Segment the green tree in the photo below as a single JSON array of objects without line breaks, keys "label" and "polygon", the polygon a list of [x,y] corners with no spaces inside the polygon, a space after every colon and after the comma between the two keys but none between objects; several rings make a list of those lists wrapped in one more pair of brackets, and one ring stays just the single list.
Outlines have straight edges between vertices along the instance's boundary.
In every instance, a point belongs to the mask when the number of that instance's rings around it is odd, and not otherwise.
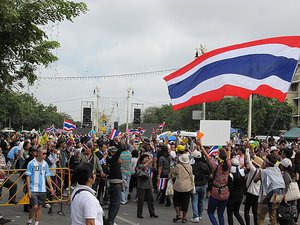
[{"label": "green tree", "polygon": [[57,60],[57,57],[51,53],[51,50],[60,47],[58,42],[49,40],[43,28],[46,24],[66,20],[72,21],[73,18],[87,11],[87,7],[85,3],[76,3],[71,1],[57,0],[0,0],[0,75],[0,90],[11,89],[18,86],[23,87],[22,81],[26,80],[31,85],[37,78],[35,71],[38,66],[47,66],[52,62]]},{"label": "green tree", "polygon": [[72,119],[69,115],[63,113],[59,113],[56,106],[51,105],[49,106],[45,106],[41,103],[34,97],[28,94],[11,92],[5,91],[7,92],[0,92],[0,127],[4,127],[8,126],[10,120],[11,121],[11,125],[14,129],[19,130],[23,127],[23,128],[28,130],[35,129],[44,129],[54,123],[55,127],[61,128],[63,124],[63,119]]},{"label": "green tree", "polygon": [[[281,103],[277,100],[260,96],[256,96],[253,98],[252,117],[252,131],[253,135],[262,134],[267,134],[271,128],[272,124],[276,118],[271,134],[275,135],[279,133],[279,130],[285,129],[289,129],[292,117],[292,106],[287,103],[288,102]],[[199,129],[199,120],[192,120],[192,110],[202,110],[202,104],[184,108],[177,111],[173,111],[171,105],[164,105],[160,107],[153,107],[145,109],[144,119],[143,121],[147,123],[160,123],[164,121],[166,122],[166,130],[176,130],[180,129],[190,131],[194,131]],[[249,102],[240,98],[230,97],[217,102],[207,103],[206,106],[206,119],[211,120],[231,120],[231,126],[234,128],[239,128],[247,131],[248,123]]]}]

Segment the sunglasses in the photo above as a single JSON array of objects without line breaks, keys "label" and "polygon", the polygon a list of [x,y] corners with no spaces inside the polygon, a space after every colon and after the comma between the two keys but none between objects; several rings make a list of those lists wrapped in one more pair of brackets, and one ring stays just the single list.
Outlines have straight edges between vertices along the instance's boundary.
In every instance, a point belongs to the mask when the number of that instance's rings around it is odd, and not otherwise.
[{"label": "sunglasses", "polygon": [[47,155],[47,153],[43,153],[43,155]]}]

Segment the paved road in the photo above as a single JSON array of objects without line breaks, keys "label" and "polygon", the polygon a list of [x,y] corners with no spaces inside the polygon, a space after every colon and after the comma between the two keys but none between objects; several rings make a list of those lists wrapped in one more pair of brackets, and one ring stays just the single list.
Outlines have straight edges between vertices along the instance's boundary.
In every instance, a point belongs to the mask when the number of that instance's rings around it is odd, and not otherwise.
[{"label": "paved road", "polygon": [[[162,225],[173,224],[172,218],[174,217],[175,213],[173,206],[167,207],[155,203],[156,214],[158,214],[160,218],[151,218],[150,219],[146,202],[145,201],[144,208],[143,219],[136,218],[136,203],[129,202],[129,203],[125,205],[121,205],[120,212],[119,210],[118,216],[115,222],[119,225],[153,225],[158,224]],[[70,205],[66,204],[62,204],[62,210],[66,216],[63,216],[56,213],[60,210],[60,205],[54,205],[54,216],[47,215],[48,209],[44,208],[42,214],[41,225],[66,225],[71,224],[70,213]],[[21,204],[16,206],[10,206],[0,207],[0,212],[6,217],[14,220],[15,221],[8,224],[12,225],[17,225],[26,224],[27,220],[28,213],[23,212],[23,207]],[[206,213],[203,218],[199,224],[210,224],[210,223]],[[190,207],[188,214],[188,219],[190,219],[192,215],[192,211]],[[107,213],[107,206],[104,206],[105,213]],[[189,220],[187,224],[192,224]],[[177,222],[180,224],[182,222]]]}]

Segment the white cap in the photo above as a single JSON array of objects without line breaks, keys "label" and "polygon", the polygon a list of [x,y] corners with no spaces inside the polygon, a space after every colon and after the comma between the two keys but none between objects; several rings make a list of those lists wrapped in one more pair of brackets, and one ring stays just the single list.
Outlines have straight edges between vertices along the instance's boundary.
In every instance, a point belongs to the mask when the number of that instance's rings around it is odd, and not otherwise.
[{"label": "white cap", "polygon": [[286,168],[291,167],[292,167],[292,161],[290,159],[286,158],[285,158],[279,163]]},{"label": "white cap", "polygon": [[200,151],[196,150],[195,149],[192,153],[192,156],[195,158],[201,158],[202,155]]},{"label": "white cap", "polygon": [[271,152],[275,150],[278,150],[276,146],[271,146],[270,151]]}]

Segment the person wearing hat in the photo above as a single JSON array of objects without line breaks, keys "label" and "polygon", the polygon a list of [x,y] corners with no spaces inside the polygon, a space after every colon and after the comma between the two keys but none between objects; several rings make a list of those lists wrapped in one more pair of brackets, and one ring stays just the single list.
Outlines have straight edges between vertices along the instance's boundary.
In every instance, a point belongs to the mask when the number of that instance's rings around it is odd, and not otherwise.
[{"label": "person wearing hat", "polygon": [[[171,171],[171,173],[175,176],[174,191],[173,202],[175,209],[176,213],[176,217],[172,221],[175,222],[182,219],[182,223],[186,223],[187,221],[186,217],[188,209],[190,198],[190,194],[194,187],[192,167],[189,163],[189,156],[186,154],[181,154],[178,159],[179,161]],[[180,213],[182,210],[182,216]]]},{"label": "person wearing hat", "polygon": [[195,223],[200,222],[198,221],[202,219],[203,212],[205,208],[206,186],[208,182],[208,180],[211,176],[211,171],[207,164],[202,161],[202,155],[200,151],[196,150],[195,149],[192,153],[195,162],[192,166],[193,175],[194,175],[195,190],[196,192],[192,194],[192,202],[193,218],[191,218],[191,222]]},{"label": "person wearing hat", "polygon": [[[287,193],[289,186],[292,181],[293,171],[292,166],[292,162],[289,158],[285,158],[279,163],[279,167],[282,172],[283,179],[285,184],[285,193]],[[297,215],[296,213],[294,214],[290,213],[290,211],[287,211],[286,214],[284,209],[283,211],[285,212],[283,216],[279,210],[279,212],[278,221],[280,225],[293,225],[293,221]],[[294,211],[296,212],[297,205],[297,201],[291,201],[287,202],[283,201],[281,204],[281,207],[286,208],[284,207],[291,208],[289,207],[294,207]]]},{"label": "person wearing hat", "polygon": [[253,217],[254,223],[254,225],[257,225],[258,207],[258,201],[261,183],[261,181],[259,181],[255,183],[254,180],[255,177],[261,169],[264,163],[263,159],[255,155],[253,160],[251,160],[250,155],[248,150],[245,155],[245,164],[247,169],[249,170],[246,181],[246,197],[244,211],[244,216],[246,225],[250,225],[250,208],[252,208]]},{"label": "person wearing hat", "polygon": [[184,154],[185,152],[185,146],[180,144],[176,147],[176,148],[177,153],[180,154]]},{"label": "person wearing hat", "polygon": [[277,165],[281,159],[279,155],[279,149],[275,146],[271,146],[270,150],[270,154],[274,156],[277,160]]},{"label": "person wearing hat", "polygon": [[186,153],[185,146],[180,144],[178,146],[177,144],[176,151],[176,155],[174,163],[177,164],[179,162],[179,158],[181,155]]},{"label": "person wearing hat", "polygon": [[[276,165],[277,161],[276,157],[270,154],[266,156],[264,164],[266,168],[258,172],[254,180],[254,182],[261,180],[262,190],[261,188],[260,196],[266,194],[266,198],[260,203],[258,210],[258,225],[265,225],[264,221],[267,213],[269,213],[270,223],[272,225],[277,225],[278,220],[277,219],[277,209],[280,203],[274,202],[270,202],[274,194],[274,199],[280,196],[282,196],[285,188],[285,184],[280,170],[278,166]],[[267,202],[267,207],[262,203]]]}]

